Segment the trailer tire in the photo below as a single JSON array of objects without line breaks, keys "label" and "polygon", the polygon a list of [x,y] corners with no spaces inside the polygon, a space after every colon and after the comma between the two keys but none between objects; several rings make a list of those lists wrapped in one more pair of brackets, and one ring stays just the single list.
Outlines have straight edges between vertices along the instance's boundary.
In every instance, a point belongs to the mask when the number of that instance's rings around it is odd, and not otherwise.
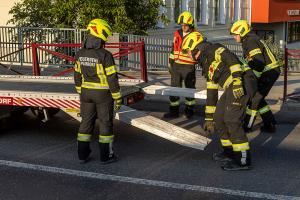
[{"label": "trailer tire", "polygon": [[8,117],[6,118],[4,118],[0,119],[0,132],[7,131],[11,130],[13,126],[12,120]]},{"label": "trailer tire", "polygon": [[10,116],[14,118],[18,118],[22,116],[25,112],[27,112],[29,108],[27,107],[16,107],[12,108],[12,109],[10,113]]}]

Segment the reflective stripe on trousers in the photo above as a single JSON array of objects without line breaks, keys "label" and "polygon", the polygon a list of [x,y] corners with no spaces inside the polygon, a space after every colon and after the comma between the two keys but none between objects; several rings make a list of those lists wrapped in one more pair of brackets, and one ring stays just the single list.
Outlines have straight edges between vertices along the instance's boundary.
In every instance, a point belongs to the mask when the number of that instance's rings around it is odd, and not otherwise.
[{"label": "reflective stripe on trousers", "polygon": [[232,144],[233,148],[233,151],[237,152],[249,150],[250,149],[249,142],[245,142],[247,143],[236,144]]},{"label": "reflective stripe on trousers", "polygon": [[112,143],[114,138],[114,135],[105,136],[101,135],[99,135],[99,143]]},{"label": "reflective stripe on trousers", "polygon": [[230,140],[222,140],[221,138],[221,143],[223,147],[233,146],[232,145],[232,144]]},{"label": "reflective stripe on trousers", "polygon": [[92,135],[90,134],[88,134],[78,133],[77,137],[77,141],[86,142],[90,142],[91,140]]}]

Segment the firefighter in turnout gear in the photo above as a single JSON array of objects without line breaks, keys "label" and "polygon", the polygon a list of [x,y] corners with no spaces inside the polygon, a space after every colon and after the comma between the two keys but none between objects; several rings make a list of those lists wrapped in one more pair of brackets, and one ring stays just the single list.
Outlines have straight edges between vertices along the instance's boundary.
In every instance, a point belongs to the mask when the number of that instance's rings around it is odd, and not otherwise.
[{"label": "firefighter in turnout gear", "polygon": [[263,121],[263,125],[261,128],[262,131],[271,133],[276,131],[276,122],[274,116],[271,111],[269,106],[265,99],[274,84],[278,78],[280,74],[280,70],[278,62],[270,49],[263,40],[259,39],[259,37],[252,32],[250,26],[246,20],[239,20],[233,24],[231,28],[230,33],[234,35],[235,41],[242,44],[243,50],[244,60],[254,72],[257,77],[258,81],[258,91],[252,100],[247,110],[247,114],[245,120],[244,127],[246,131],[250,131],[254,123],[257,114],[261,114],[260,115]]},{"label": "firefighter in turnout gear", "polygon": [[79,160],[83,163],[88,162],[90,153],[91,153],[90,146],[93,130],[95,125],[95,121],[98,117],[99,123],[99,137],[100,159],[103,164],[113,162],[117,160],[117,158],[113,150],[113,143],[114,139],[113,128],[113,117],[114,101],[115,103],[115,109],[119,109],[122,102],[122,98],[118,81],[117,70],[112,54],[103,48],[103,46],[107,40],[112,34],[112,30],[106,21],[99,19],[94,19],[87,26],[88,34],[83,43],[83,47],[75,56],[76,59],[74,77],[77,91],[80,95],[81,106],[80,107],[82,120],[79,129],[77,138],[78,144],[78,152]]},{"label": "firefighter in turnout gear", "polygon": [[[186,52],[182,51],[181,46],[184,37],[185,37],[190,33],[194,31],[194,21],[193,17],[191,13],[187,11],[183,12],[178,18],[178,22],[181,26],[181,29],[175,31],[174,36],[172,51],[169,57],[169,69],[171,76],[171,86],[176,87],[182,87],[183,82],[186,88],[195,88],[195,80],[196,82],[195,73],[195,66],[196,62],[192,59],[189,56]],[[180,98],[176,96],[170,96],[170,101],[169,112],[164,115],[165,118],[179,117]],[[195,98],[185,98],[185,116],[190,119],[194,113]]]},{"label": "firefighter in turnout gear", "polygon": [[[220,44],[214,44],[207,42],[199,32],[193,32],[184,39],[182,48],[188,51],[188,52],[200,65],[207,80],[207,96],[205,112],[205,120],[204,129],[209,133],[217,132],[220,137],[221,144],[223,148],[222,152],[213,154],[213,159],[221,164],[221,167],[225,170],[231,171],[238,170],[246,170],[250,169],[251,161],[250,148],[247,136],[243,128],[242,123],[246,110],[249,99],[255,94],[256,78],[252,71],[248,68],[242,65],[238,58],[224,46]],[[221,86],[225,91],[218,101],[218,90]]]}]

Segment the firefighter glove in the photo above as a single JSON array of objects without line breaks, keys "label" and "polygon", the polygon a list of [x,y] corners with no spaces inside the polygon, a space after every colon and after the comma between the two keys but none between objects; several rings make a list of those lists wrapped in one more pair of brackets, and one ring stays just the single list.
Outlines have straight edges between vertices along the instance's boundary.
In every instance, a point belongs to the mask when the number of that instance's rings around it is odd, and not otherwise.
[{"label": "firefighter glove", "polygon": [[114,105],[114,110],[116,111],[120,110],[120,109],[122,105],[122,98],[118,98],[120,99],[116,99]]},{"label": "firefighter glove", "polygon": [[242,61],[243,66],[248,65],[248,63],[244,57],[241,57],[240,60],[241,63]]},{"label": "firefighter glove", "polygon": [[244,91],[241,79],[235,78],[233,81],[233,94],[236,99],[240,99],[245,94]]},{"label": "firefighter glove", "polygon": [[214,132],[214,122],[212,121],[205,121],[204,126],[204,132],[205,130],[208,135],[212,135]]}]

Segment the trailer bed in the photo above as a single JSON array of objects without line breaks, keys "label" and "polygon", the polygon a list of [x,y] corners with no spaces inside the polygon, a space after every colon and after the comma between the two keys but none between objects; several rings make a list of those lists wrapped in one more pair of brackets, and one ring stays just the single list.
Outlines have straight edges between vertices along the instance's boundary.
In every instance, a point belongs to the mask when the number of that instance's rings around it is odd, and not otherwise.
[{"label": "trailer bed", "polygon": [[[58,108],[65,112],[80,122],[80,106],[79,95],[76,93],[72,78],[64,77],[38,77],[16,76],[0,76],[0,105],[15,106],[40,107],[47,108]],[[144,112],[133,109],[126,106],[122,106],[120,111],[116,115],[116,119],[136,127],[163,138],[181,145],[201,150],[203,150],[211,141],[210,139],[177,126],[151,116]],[[121,90],[123,97],[142,92],[142,88],[145,86],[143,81],[135,80],[120,80]]]}]

